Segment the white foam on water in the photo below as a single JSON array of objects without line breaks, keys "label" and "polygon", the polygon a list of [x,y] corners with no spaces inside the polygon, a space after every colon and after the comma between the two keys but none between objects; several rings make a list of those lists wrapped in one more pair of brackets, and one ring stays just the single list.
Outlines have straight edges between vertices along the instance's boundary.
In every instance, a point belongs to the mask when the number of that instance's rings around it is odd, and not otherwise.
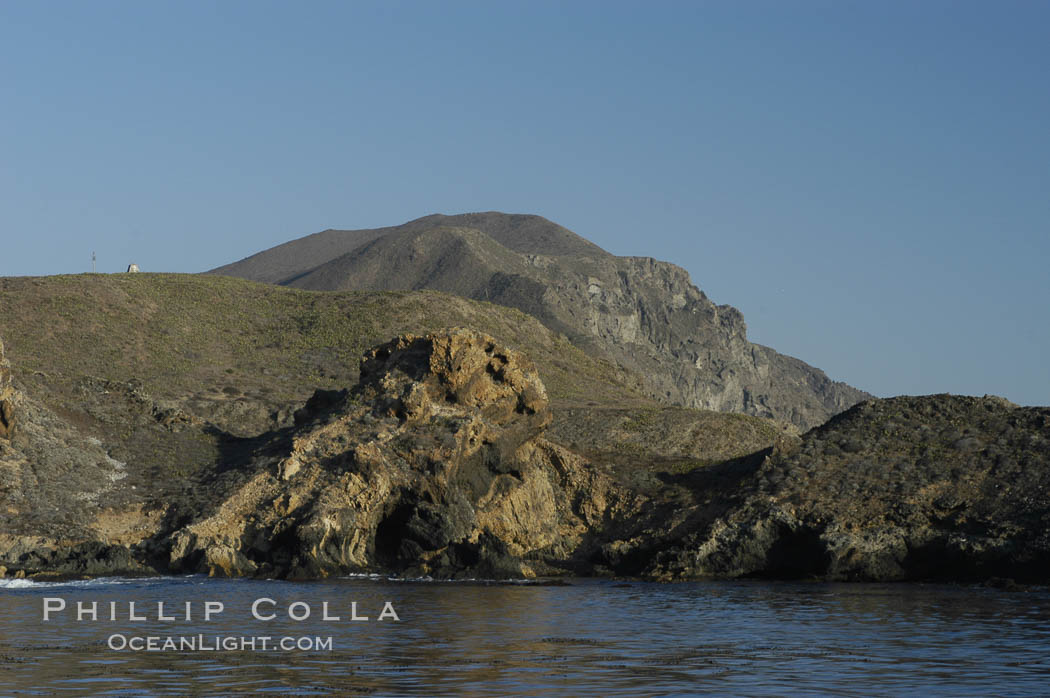
[{"label": "white foam on water", "polygon": [[536,584],[538,580],[530,579],[500,579],[478,578],[435,578],[430,576],[414,577],[400,577],[375,573],[351,573],[340,577],[341,579],[395,582],[426,583],[472,583],[495,584],[514,584],[529,585]]},{"label": "white foam on water", "polygon": [[39,586],[39,584],[27,579],[0,579],[0,589],[11,589],[30,588],[35,586]]},{"label": "white foam on water", "polygon": [[[0,591],[5,590],[60,588],[92,588],[158,582],[186,581],[193,580],[198,584],[207,584],[215,581],[201,575],[184,575],[179,577],[169,576],[139,577],[102,577],[83,580],[43,581],[28,579],[0,578]],[[488,579],[482,578],[436,579],[430,576],[416,577],[400,577],[375,573],[350,573],[339,578],[350,580],[364,580],[376,582],[454,584],[458,583],[491,584],[519,584],[524,585],[535,584],[537,580],[521,579]],[[279,582],[284,580],[266,580],[270,582]]]},{"label": "white foam on water", "polygon": [[81,580],[51,581],[42,581],[27,579],[0,579],[0,589],[26,589],[64,587],[80,588],[85,587],[103,587],[127,584],[136,584],[159,581],[170,580],[172,577],[148,577],[136,578],[114,577],[102,577],[93,579]]}]

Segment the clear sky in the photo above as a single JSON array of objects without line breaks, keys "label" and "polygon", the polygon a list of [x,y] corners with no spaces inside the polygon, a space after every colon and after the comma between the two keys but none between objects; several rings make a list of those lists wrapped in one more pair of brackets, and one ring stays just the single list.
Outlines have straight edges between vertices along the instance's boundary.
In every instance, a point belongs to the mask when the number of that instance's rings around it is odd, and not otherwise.
[{"label": "clear sky", "polygon": [[425,214],[493,210],[545,215],[617,254],[651,256],[679,263],[712,299],[743,310],[751,337],[880,396],[930,393],[999,394],[1026,405],[1050,402],[1050,2],[900,1],[490,2],[23,2],[0,0],[0,276],[88,272],[93,249],[101,271],[119,271],[133,260],[146,271],[200,272],[320,229],[394,225]]}]

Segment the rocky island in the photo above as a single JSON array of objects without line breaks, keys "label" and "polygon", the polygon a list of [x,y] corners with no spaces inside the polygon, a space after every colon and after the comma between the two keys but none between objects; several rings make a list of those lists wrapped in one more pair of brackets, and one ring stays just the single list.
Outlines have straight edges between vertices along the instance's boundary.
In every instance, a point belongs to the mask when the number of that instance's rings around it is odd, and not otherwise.
[{"label": "rocky island", "polygon": [[[210,275],[126,275],[0,279],[1,330],[8,345],[0,344],[0,573],[34,577],[189,573],[315,579],[359,572],[450,578],[523,578],[594,575],[674,580],[721,576],[847,580],[983,580],[1005,578],[1045,583],[1050,569],[1050,408],[1019,407],[1001,399],[943,395],[875,400],[801,363],[747,342],[739,312],[710,302],[671,264],[614,257],[540,218],[473,214],[324,238],[294,263],[244,265],[260,282]],[[447,248],[475,257],[473,290],[443,287],[462,277],[433,260]],[[376,270],[394,265],[409,288],[385,289]],[[360,280],[352,290],[297,289],[334,278]]]}]

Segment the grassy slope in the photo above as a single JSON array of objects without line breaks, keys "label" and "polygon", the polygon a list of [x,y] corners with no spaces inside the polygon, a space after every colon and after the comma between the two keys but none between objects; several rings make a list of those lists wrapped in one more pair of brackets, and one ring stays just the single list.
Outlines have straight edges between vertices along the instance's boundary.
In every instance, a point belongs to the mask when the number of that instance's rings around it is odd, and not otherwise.
[{"label": "grassy slope", "polygon": [[[778,431],[770,422],[758,418],[658,406],[635,391],[636,378],[599,356],[589,355],[518,310],[435,292],[312,292],[211,275],[121,274],[0,278],[0,331],[13,366],[16,386],[95,442],[92,468],[73,468],[70,453],[80,453],[73,431],[60,440],[39,438],[15,444],[33,463],[33,496],[0,512],[0,526],[11,532],[63,534],[76,529],[98,504],[76,511],[60,502],[64,490],[106,492],[92,500],[116,510],[141,506],[154,511],[176,498],[217,496],[201,489],[214,473],[236,465],[260,442],[244,438],[275,428],[317,388],[342,389],[355,384],[362,351],[397,334],[468,325],[528,354],[537,365],[557,409],[549,436],[610,467],[640,489],[660,488],[654,473],[677,473],[770,446]],[[128,466],[119,487],[106,489],[101,473],[109,456]],[[49,417],[38,411],[35,420],[39,434],[49,433]]]},{"label": "grassy slope", "polygon": [[358,358],[366,348],[406,331],[420,332],[458,325],[472,326],[526,352],[538,365],[552,398],[570,403],[649,404],[626,384],[632,379],[611,363],[588,356],[520,311],[431,292],[308,292],[211,275],[140,274],[136,275],[87,275],[0,279],[0,328],[21,381],[31,387],[45,382],[56,388],[89,376],[120,382],[138,378],[153,397],[173,399],[226,389],[226,394],[264,398],[273,403],[298,400],[316,388],[344,388],[356,381]]},{"label": "grassy slope", "polygon": [[658,406],[635,390],[637,378],[599,356],[589,355],[521,311],[435,292],[312,292],[211,275],[120,274],[0,278],[0,328],[20,386],[90,436],[100,438],[112,456],[130,465],[128,483],[155,489],[160,480],[189,478],[233,457],[238,443],[204,427],[176,428],[157,418],[157,408],[178,408],[241,438],[274,428],[273,415],[283,411],[285,418],[316,389],[343,389],[356,383],[359,357],[368,347],[402,333],[467,325],[527,353],[536,363],[557,410],[551,437],[612,466],[658,471],[681,471],[770,446],[777,431],[766,419]]}]

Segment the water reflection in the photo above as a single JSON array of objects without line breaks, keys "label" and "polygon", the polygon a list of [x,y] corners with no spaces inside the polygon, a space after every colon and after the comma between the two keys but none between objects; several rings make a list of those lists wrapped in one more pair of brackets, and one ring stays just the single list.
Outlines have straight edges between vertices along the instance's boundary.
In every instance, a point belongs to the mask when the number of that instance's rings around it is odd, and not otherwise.
[{"label": "water reflection", "polygon": [[[568,587],[344,580],[330,583],[294,583],[186,578],[0,590],[0,681],[5,691],[27,694],[221,694],[277,692],[303,695],[341,693],[503,695],[659,695],[705,691],[757,694],[832,692],[849,695],[935,691],[942,694],[1042,693],[1050,676],[1050,592],[1015,593],[973,588],[913,585],[830,585],[757,582],[723,582],[666,585],[580,581]],[[332,649],[316,648],[308,651],[118,652],[106,648],[113,633],[128,635],[281,636],[332,639]],[[77,601],[120,602],[125,609],[118,621],[76,622],[73,612],[42,623],[43,598],[60,595],[72,609]],[[225,612],[211,621],[158,621],[155,603],[162,600],[167,608],[200,607],[205,599],[223,601]],[[277,618],[264,622],[252,618],[251,603],[262,596],[274,599]],[[129,599],[147,605],[148,621],[128,621],[125,611]],[[311,616],[301,622],[288,617],[287,606],[297,600],[311,605]],[[397,609],[401,622],[374,620],[387,600]],[[320,608],[324,600],[341,621],[324,621]],[[369,622],[350,622],[351,602]]]}]

